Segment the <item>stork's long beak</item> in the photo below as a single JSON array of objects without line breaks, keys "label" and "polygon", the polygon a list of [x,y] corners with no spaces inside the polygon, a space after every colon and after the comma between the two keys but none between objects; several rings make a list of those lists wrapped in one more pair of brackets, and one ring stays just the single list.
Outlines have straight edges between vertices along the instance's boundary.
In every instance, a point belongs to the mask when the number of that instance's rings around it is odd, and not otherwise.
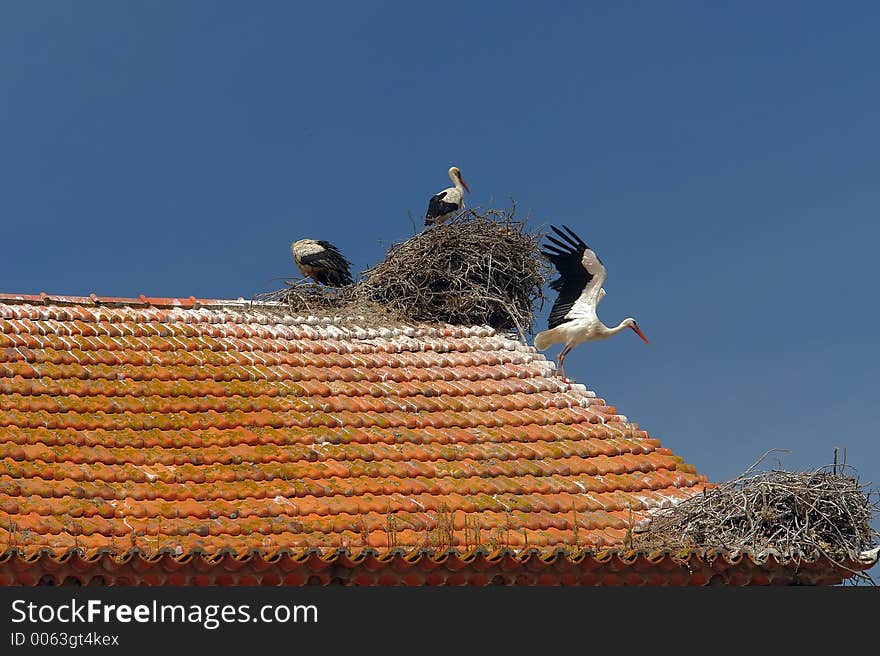
[{"label": "stork's long beak", "polygon": [[470,190],[467,184],[463,178],[463,177],[459,175],[459,179],[462,184],[462,185],[467,192],[470,193]]},{"label": "stork's long beak", "polygon": [[637,325],[630,326],[636,333],[646,344],[650,344],[649,340],[648,339]]}]

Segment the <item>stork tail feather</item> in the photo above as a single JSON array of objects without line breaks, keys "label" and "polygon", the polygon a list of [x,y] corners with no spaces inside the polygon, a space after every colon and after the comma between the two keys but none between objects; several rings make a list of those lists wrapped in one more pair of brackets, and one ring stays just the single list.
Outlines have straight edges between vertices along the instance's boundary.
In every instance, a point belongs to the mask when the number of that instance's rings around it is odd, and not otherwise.
[{"label": "stork tail feather", "polygon": [[564,341],[564,337],[559,332],[557,327],[552,329],[540,332],[535,336],[534,343],[535,347],[539,350],[544,350],[556,343]]}]

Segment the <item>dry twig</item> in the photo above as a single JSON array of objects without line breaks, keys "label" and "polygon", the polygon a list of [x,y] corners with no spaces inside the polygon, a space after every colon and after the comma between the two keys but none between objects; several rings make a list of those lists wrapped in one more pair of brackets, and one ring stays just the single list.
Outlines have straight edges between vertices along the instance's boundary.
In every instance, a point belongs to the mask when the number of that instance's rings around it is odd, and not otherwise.
[{"label": "dry twig", "polygon": [[320,315],[331,314],[363,318],[381,316],[385,322],[389,320],[467,325],[488,325],[503,331],[517,331],[523,340],[532,329],[535,303],[543,299],[542,289],[550,273],[549,267],[540,254],[540,234],[526,232],[524,223],[514,219],[515,207],[508,210],[467,210],[447,223],[427,228],[404,242],[392,245],[383,261],[363,273],[362,279],[353,285],[340,289],[333,289],[306,283],[288,283],[287,288],[255,297],[255,301],[279,303],[292,311]]},{"label": "dry twig", "polygon": [[879,534],[870,524],[880,508],[857,478],[842,473],[838,464],[836,474],[831,466],[807,472],[791,472],[776,470],[752,474],[752,467],[743,476],[712,488],[673,507],[656,511],[647,525],[636,532],[634,544],[637,548],[683,550],[716,548],[734,552],[747,551],[756,554],[771,550],[798,563],[824,556],[839,566],[848,569],[843,563],[848,560],[858,560],[859,554],[874,546]]}]

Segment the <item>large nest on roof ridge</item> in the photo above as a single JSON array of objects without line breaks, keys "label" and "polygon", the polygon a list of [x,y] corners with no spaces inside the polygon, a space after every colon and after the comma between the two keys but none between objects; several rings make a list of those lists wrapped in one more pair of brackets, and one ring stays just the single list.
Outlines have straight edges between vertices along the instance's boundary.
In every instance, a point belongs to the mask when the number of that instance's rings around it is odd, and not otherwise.
[{"label": "large nest on roof ridge", "polygon": [[534,305],[542,297],[542,288],[549,272],[540,253],[540,235],[527,232],[524,223],[516,220],[512,209],[507,211],[491,210],[484,212],[469,210],[443,224],[427,228],[404,242],[392,245],[383,261],[364,272],[363,291],[370,299],[417,321],[441,322],[472,325],[486,324],[500,330],[516,330],[523,336],[532,329]]},{"label": "large nest on roof ridge", "polygon": [[391,245],[383,261],[364,272],[361,280],[345,288],[333,289],[306,283],[289,283],[286,289],[255,297],[259,301],[273,301],[286,305],[291,311],[324,314],[375,316],[378,308],[388,318],[428,323],[447,323],[461,325],[488,325],[500,331],[517,331],[523,339],[532,330],[535,304],[543,299],[542,289],[551,271],[540,253],[540,234],[526,231],[524,222],[515,219],[515,206],[508,210],[466,210],[444,224],[428,227],[405,241]]},{"label": "large nest on roof ridge", "polygon": [[634,531],[632,546],[637,548],[682,550],[715,548],[735,552],[748,551],[755,554],[771,550],[796,561],[811,560],[824,556],[839,565],[849,559],[857,560],[860,554],[875,545],[878,534],[870,525],[879,507],[856,477],[844,474],[839,466],[830,466],[807,472],[792,472],[776,470],[746,475],[711,488],[672,507],[656,511],[644,526]]}]

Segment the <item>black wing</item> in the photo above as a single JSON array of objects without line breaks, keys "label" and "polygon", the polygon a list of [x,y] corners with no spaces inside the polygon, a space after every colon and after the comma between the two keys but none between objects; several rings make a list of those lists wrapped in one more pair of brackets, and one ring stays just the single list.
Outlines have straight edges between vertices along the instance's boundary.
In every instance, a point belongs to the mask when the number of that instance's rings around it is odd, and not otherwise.
[{"label": "black wing", "polygon": [[425,225],[430,225],[438,218],[455,211],[459,209],[459,205],[454,203],[445,202],[444,200],[447,195],[448,191],[444,191],[435,195],[430,199],[427,212],[425,216]]},{"label": "black wing", "polygon": [[354,283],[350,271],[351,262],[344,257],[336,246],[324,240],[316,241],[324,250],[320,252],[301,257],[300,262],[317,270],[317,281],[328,286],[340,287]]},{"label": "black wing", "polygon": [[551,309],[548,323],[550,330],[565,322],[566,317],[594,276],[583,267],[584,254],[589,248],[577,235],[566,226],[562,226],[568,234],[564,233],[554,226],[550,227],[561,239],[548,235],[546,239],[550,242],[541,253],[554,265],[560,276],[548,285],[560,293]]}]

